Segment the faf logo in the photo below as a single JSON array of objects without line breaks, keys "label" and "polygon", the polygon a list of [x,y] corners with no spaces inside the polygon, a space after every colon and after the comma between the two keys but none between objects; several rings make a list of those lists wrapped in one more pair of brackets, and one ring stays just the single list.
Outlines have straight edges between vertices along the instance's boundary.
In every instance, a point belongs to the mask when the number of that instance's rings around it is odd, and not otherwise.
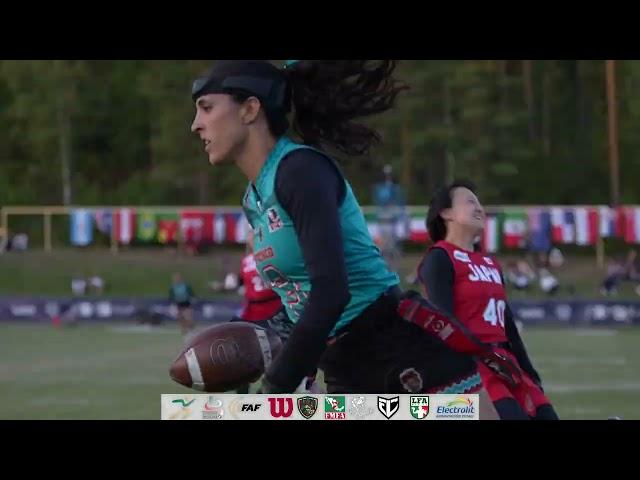
[{"label": "faf logo", "polygon": [[325,414],[324,418],[332,420],[342,419],[346,419],[346,411],[345,396],[326,396],[324,404],[325,406]]},{"label": "faf logo", "polygon": [[218,399],[213,396],[209,396],[203,408],[202,413],[202,420],[219,420],[223,418],[224,414],[223,404],[222,400]]},{"label": "faf logo", "polygon": [[318,406],[318,399],[314,397],[306,396],[297,399],[297,404],[298,410],[302,416],[306,419],[310,419],[316,413]]},{"label": "faf logo", "polygon": [[429,396],[410,396],[410,412],[413,418],[418,419],[424,419],[428,416],[429,410]]},{"label": "faf logo", "polygon": [[244,401],[244,397],[240,396],[231,401],[228,410],[233,418],[236,419],[248,418],[252,416],[257,412],[259,412],[261,407],[262,407],[262,403],[247,403]]},{"label": "faf logo", "polygon": [[195,402],[195,398],[189,396],[172,400],[171,404],[180,407],[177,411],[170,415],[169,420],[182,420],[186,419],[191,415],[193,411],[191,405]]}]

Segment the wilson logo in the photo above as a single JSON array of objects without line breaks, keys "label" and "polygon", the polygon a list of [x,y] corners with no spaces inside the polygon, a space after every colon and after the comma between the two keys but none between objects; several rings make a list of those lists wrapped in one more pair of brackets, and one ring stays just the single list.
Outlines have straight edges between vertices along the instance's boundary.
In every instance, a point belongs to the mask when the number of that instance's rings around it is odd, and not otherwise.
[{"label": "wilson logo", "polygon": [[287,398],[268,398],[270,409],[271,416],[275,418],[285,418],[290,417],[293,412],[293,399],[289,397]]}]

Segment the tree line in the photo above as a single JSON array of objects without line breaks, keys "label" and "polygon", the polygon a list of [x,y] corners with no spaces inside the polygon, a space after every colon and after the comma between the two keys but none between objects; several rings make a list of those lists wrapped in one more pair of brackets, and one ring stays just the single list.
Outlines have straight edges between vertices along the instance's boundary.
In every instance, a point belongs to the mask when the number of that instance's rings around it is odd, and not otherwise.
[{"label": "tree line", "polygon": [[[436,186],[459,176],[476,181],[484,204],[606,204],[610,200],[605,60],[412,60],[400,62],[397,75],[412,88],[401,96],[395,109],[368,121],[381,131],[384,141],[369,157],[338,159],[364,205],[371,202],[371,185],[381,179],[383,166],[390,163],[411,204],[425,205]],[[1,60],[0,65],[0,205],[239,205],[246,181],[237,170],[229,167],[210,167],[198,139],[189,131],[195,109],[190,98],[191,81],[208,70],[213,60],[49,60],[29,61]],[[640,99],[635,93],[640,82],[640,61],[615,61],[620,167],[620,201],[627,204],[640,202],[636,181],[640,168],[637,154],[640,150]]]}]

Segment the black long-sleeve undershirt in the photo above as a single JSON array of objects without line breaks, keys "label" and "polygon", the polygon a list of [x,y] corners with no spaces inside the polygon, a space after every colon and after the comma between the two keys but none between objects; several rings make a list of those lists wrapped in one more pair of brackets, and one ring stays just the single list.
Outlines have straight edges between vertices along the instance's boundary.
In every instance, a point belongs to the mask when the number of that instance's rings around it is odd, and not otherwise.
[{"label": "black long-sleeve undershirt", "polygon": [[273,362],[266,375],[268,381],[282,391],[292,392],[304,377],[315,371],[326,345],[327,337],[339,319],[350,298],[339,214],[339,208],[344,199],[346,191],[345,180],[332,162],[321,154],[312,150],[295,150],[281,161],[277,171],[275,193],[280,204],[291,218],[310,278],[311,291],[303,312],[279,356]]}]

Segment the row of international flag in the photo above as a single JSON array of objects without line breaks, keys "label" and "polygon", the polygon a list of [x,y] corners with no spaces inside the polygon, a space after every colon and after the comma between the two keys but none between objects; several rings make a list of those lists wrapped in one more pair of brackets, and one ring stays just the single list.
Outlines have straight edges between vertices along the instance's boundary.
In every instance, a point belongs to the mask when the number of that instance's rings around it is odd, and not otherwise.
[{"label": "row of international flag", "polygon": [[[640,243],[640,206],[622,206],[615,208],[604,206],[580,206],[576,207],[566,206],[561,207],[551,206],[549,207],[507,207],[499,211],[493,209],[486,215],[484,232],[481,241],[484,251],[495,252],[505,249],[530,248],[537,251],[547,251],[554,245],[571,244],[583,246],[593,246],[602,238],[620,238],[631,244]],[[411,242],[424,243],[429,240],[425,212],[415,213],[404,224],[397,224],[396,235]],[[366,216],[370,233],[375,238],[379,238],[381,229],[375,220],[375,214]]]},{"label": "row of international flag", "polygon": [[241,212],[229,212],[182,209],[174,212],[159,213],[149,210],[129,208],[118,209],[76,209],[71,211],[71,244],[78,246],[85,246],[92,243],[94,231],[111,237],[121,245],[128,245],[134,243],[153,243],[168,244],[177,242],[179,238],[186,243],[240,243],[245,243],[249,226]]},{"label": "row of international flag", "polygon": [[[588,206],[584,207],[533,207],[527,208],[509,207],[499,212],[493,211],[487,215],[482,241],[485,250],[491,252],[507,249],[529,247],[535,250],[548,250],[554,244],[595,245],[600,238],[617,237],[629,243],[640,243],[640,206],[623,206],[615,208],[604,206]],[[85,247],[93,242],[94,231],[113,237],[119,243],[125,245],[135,243],[155,243],[166,244],[176,242],[180,236],[181,240],[188,243],[245,243],[249,226],[241,211],[232,212],[213,209],[177,209],[173,212],[159,213],[150,210],[131,208],[112,209],[76,209],[71,211],[71,244]],[[414,213],[396,226],[397,236],[410,242],[424,243],[429,240],[424,211]],[[381,229],[377,223],[375,214],[365,214],[369,229],[373,238],[379,238]]]},{"label": "row of international flag", "polygon": [[554,245],[563,245],[595,246],[599,239],[612,238],[619,238],[631,244],[640,243],[640,206],[622,206],[615,208],[604,206],[588,206],[586,207],[551,207],[519,209],[511,207],[500,213],[492,213],[487,216],[482,242],[485,251],[495,252],[505,248],[520,248],[527,247],[537,251],[547,251]]}]

